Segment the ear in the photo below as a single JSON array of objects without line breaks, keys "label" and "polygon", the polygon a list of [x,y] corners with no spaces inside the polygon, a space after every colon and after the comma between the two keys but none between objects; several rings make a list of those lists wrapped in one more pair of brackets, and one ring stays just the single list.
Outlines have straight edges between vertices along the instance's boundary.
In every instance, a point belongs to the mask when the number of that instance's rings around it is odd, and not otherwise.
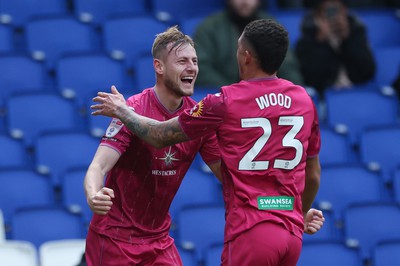
[{"label": "ear", "polygon": [[245,62],[246,64],[250,64],[253,59],[253,57],[249,50],[245,50]]},{"label": "ear", "polygon": [[153,61],[153,65],[156,73],[160,75],[162,75],[164,71],[164,65],[162,61],[158,59],[154,59]]}]

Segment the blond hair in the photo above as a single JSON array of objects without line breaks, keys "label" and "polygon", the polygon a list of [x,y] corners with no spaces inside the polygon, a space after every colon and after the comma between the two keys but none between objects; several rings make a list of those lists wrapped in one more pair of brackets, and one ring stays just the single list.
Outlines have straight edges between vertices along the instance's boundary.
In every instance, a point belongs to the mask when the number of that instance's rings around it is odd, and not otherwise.
[{"label": "blond hair", "polygon": [[183,45],[185,45],[189,44],[194,47],[194,43],[190,36],[186,35],[179,30],[177,25],[169,28],[164,32],[157,34],[152,47],[152,52],[153,58],[159,59],[163,56],[163,52],[166,50],[168,45],[172,43],[173,44],[170,48],[168,52],[168,54],[174,49]]}]

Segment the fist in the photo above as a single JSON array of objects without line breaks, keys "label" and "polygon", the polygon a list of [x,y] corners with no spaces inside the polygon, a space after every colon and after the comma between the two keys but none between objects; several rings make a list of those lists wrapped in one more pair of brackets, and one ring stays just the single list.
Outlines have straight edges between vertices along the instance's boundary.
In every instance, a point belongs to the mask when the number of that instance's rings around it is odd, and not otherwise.
[{"label": "fist", "polygon": [[319,231],[322,227],[325,220],[322,211],[311,208],[307,213],[305,216],[304,221],[304,232],[308,234],[313,234]]},{"label": "fist", "polygon": [[101,215],[106,215],[109,211],[111,208],[113,204],[112,200],[115,196],[114,197],[114,192],[111,188],[104,187],[95,194],[88,197],[87,201],[90,208],[94,213]]}]

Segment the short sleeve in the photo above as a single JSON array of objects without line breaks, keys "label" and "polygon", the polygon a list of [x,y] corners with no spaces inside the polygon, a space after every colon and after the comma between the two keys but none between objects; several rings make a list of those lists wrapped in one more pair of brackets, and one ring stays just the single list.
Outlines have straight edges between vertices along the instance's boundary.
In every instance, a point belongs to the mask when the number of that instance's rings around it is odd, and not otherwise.
[{"label": "short sleeve", "polygon": [[318,155],[320,150],[321,144],[321,140],[320,133],[318,116],[317,111],[314,104],[313,103],[314,109],[314,120],[313,120],[311,132],[309,140],[309,144],[307,152],[307,157],[314,157]]},{"label": "short sleeve", "polygon": [[185,110],[179,117],[179,122],[181,127],[186,135],[191,139],[198,138],[209,134],[216,131],[223,121],[225,111],[224,98],[222,93],[218,93],[216,94],[210,94],[208,95],[191,109]]},{"label": "short sleeve", "polygon": [[[124,153],[130,145],[134,135],[119,119],[113,118],[102,139],[99,145],[107,146],[117,151],[120,155]],[[138,106],[137,99],[133,95],[126,100],[126,104],[134,111]],[[136,95],[137,97],[141,95]]]},{"label": "short sleeve", "polygon": [[107,129],[105,134],[102,139],[100,143],[100,145],[107,146],[116,150],[119,154],[123,154],[129,146],[133,135],[129,129],[118,119],[114,118]]},{"label": "short sleeve", "polygon": [[203,138],[202,145],[201,150],[200,148],[200,153],[204,162],[208,164],[216,162],[220,160],[221,158],[220,151],[218,145],[217,139],[215,133],[211,133]]}]

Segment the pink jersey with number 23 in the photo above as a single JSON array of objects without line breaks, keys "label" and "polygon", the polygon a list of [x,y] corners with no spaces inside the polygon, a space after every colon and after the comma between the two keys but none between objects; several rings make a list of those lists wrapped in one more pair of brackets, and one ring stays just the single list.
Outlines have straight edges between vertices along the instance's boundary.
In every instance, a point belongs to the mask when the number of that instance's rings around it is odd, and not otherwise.
[{"label": "pink jersey with number 23", "polygon": [[283,79],[271,78],[244,81],[222,88],[220,92],[214,95],[209,95],[201,101],[193,108],[182,113],[179,118],[180,125],[188,136],[193,139],[215,130],[216,132],[222,159],[223,188],[226,211],[225,241],[233,240],[241,233],[264,221],[280,224],[295,235],[301,238],[304,230],[301,198],[305,184],[305,169],[307,157],[317,156],[320,148],[320,138],[317,114],[313,103],[304,88]]}]

